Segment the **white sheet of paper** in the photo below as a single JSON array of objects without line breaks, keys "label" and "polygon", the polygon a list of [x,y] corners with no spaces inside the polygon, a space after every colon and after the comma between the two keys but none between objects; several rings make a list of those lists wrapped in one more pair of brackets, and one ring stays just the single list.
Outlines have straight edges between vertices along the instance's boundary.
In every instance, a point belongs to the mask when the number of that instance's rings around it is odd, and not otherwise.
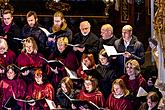
[{"label": "white sheet of paper", "polygon": [[55,107],[56,107],[55,103],[51,100],[47,99],[45,99],[48,105],[51,110],[56,109]]},{"label": "white sheet of paper", "polygon": [[73,79],[78,79],[78,78],[75,72],[73,71],[72,71],[66,67],[65,68],[66,72],[68,73],[70,78]]},{"label": "white sheet of paper", "polygon": [[117,52],[114,46],[111,46],[103,45],[104,48],[107,53],[108,56],[115,55],[123,55],[125,53],[117,53]]},{"label": "white sheet of paper", "polygon": [[137,97],[146,96],[148,93],[141,87],[140,86],[137,94]]},{"label": "white sheet of paper", "polygon": [[43,31],[44,31],[47,37],[52,34],[54,33],[51,33],[46,29],[42,27],[38,27]]},{"label": "white sheet of paper", "polygon": [[87,68],[87,67],[83,62],[82,65],[82,70],[84,71],[85,70],[89,70],[89,68]]}]

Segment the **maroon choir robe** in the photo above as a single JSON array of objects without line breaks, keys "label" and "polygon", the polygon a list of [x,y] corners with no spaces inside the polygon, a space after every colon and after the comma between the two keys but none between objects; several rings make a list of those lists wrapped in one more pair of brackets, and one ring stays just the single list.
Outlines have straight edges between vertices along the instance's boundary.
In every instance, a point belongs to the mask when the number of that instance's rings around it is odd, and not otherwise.
[{"label": "maroon choir robe", "polygon": [[77,76],[80,78],[85,79],[85,78],[87,75],[83,70],[81,65],[77,70]]},{"label": "maroon choir robe", "polygon": [[136,96],[138,92],[140,86],[141,87],[145,89],[147,86],[147,82],[146,81],[140,73],[137,77],[136,75],[136,78],[133,80],[129,80],[129,79],[128,75],[125,75],[121,76],[121,80],[122,78],[125,84],[129,90],[129,91],[134,92],[132,93]]},{"label": "maroon choir robe", "polygon": [[50,55],[49,58],[51,60],[55,60],[53,59],[61,61],[67,68],[71,70],[76,72],[77,68],[78,70],[79,64],[79,63],[75,53],[73,50],[69,49],[69,47],[68,47],[61,53],[58,51],[55,52]]},{"label": "maroon choir robe", "polygon": [[0,54],[0,64],[4,66],[5,67],[6,67],[10,64],[11,64],[15,63],[16,57],[15,53],[9,49],[8,48],[7,52],[3,53],[5,54]]},{"label": "maroon choir robe", "polygon": [[[16,98],[19,99],[24,99],[25,97],[26,89],[26,85],[24,81],[20,79],[17,78],[17,79],[10,80],[8,79],[1,80],[0,85],[0,91],[1,89],[0,94],[1,98],[2,98],[0,107],[2,108],[6,102],[10,97],[13,97],[13,93],[14,93]],[[17,100],[18,105],[23,109],[25,110],[25,103],[19,101],[19,103]]]},{"label": "maroon choir robe", "polygon": [[44,65],[45,64],[44,60],[39,57],[39,56],[43,57],[43,55],[39,53],[33,54],[35,53],[29,54],[28,54],[24,52],[23,52],[18,56],[17,60],[17,64],[19,67],[28,66],[40,67]]},{"label": "maroon choir robe", "polygon": [[31,109],[34,110],[32,109],[36,110],[40,110],[41,108],[45,110],[49,110],[49,108],[47,104],[48,103],[46,103],[44,98],[46,98],[50,100],[54,100],[54,90],[53,86],[49,83],[46,83],[39,85],[35,82],[31,84],[30,84],[28,88],[27,97],[25,98],[29,99],[33,99],[38,100],[36,104],[33,106],[31,106]]},{"label": "maroon choir robe", "polygon": [[108,109],[113,110],[133,110],[131,103],[127,98],[123,96],[124,97],[119,98],[115,98],[112,93],[111,93],[108,98],[106,102],[106,105],[105,105]]},{"label": "maroon choir robe", "polygon": [[104,97],[102,93],[98,90],[95,90],[91,92],[86,92],[88,91],[81,90],[77,97],[79,98],[77,99],[91,101],[92,102],[98,106],[101,107],[105,106],[104,105]]}]

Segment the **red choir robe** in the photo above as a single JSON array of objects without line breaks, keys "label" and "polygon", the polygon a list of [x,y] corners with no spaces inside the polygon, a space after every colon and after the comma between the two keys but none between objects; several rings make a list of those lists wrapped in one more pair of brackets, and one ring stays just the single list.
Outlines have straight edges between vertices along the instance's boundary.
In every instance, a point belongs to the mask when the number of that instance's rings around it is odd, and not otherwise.
[{"label": "red choir robe", "polygon": [[[80,78],[85,79],[85,78],[87,75],[83,70],[81,65],[77,70],[77,76]],[[82,71],[83,71],[83,72],[82,73]]]},{"label": "red choir robe", "polygon": [[15,63],[16,57],[15,53],[9,49],[8,48],[7,52],[3,53],[5,54],[0,54],[0,64],[4,66],[5,67],[6,67],[10,64],[11,64]]},{"label": "red choir robe", "polygon": [[58,51],[55,52],[50,55],[49,58],[51,60],[55,60],[53,59],[61,61],[67,68],[71,70],[76,72],[77,68],[78,70],[79,64],[78,60],[75,53],[75,52],[68,47],[61,53]]},{"label": "red choir robe", "polygon": [[[25,97],[26,89],[26,85],[24,81],[20,79],[17,78],[17,79],[10,80],[8,79],[1,80],[0,85],[0,91],[1,89],[0,94],[2,100],[0,100],[1,101],[0,106],[1,110],[2,108],[6,102],[10,97],[13,97],[13,93],[14,93],[16,98],[19,99],[24,99]],[[25,110],[25,103],[19,101],[19,103],[17,100],[17,103],[21,108]]]},{"label": "red choir robe", "polygon": [[136,96],[138,92],[140,86],[141,87],[145,89],[147,86],[147,82],[146,81],[140,73],[137,77],[136,75],[136,78],[133,80],[129,80],[129,79],[128,75],[125,75],[121,76],[121,80],[122,78],[125,84],[129,90],[129,91],[134,92],[132,93]]},{"label": "red choir robe", "polygon": [[98,90],[95,90],[91,92],[86,92],[88,91],[81,90],[77,97],[77,98],[81,100],[85,100],[93,102],[95,104],[100,107],[104,107],[104,100],[105,102],[103,94]]},{"label": "red choir robe", "polygon": [[124,97],[119,98],[115,98],[113,94],[114,93],[111,93],[108,98],[106,102],[106,105],[105,105],[108,109],[113,110],[133,110],[131,103],[127,98],[123,96]]},{"label": "red choir robe", "polygon": [[45,63],[45,61],[38,56],[45,57],[43,55],[39,53],[33,54],[28,54],[24,52],[23,52],[18,56],[17,60],[17,64],[19,67],[28,66],[40,67],[44,65]]},{"label": "red choir robe", "polygon": [[36,110],[40,110],[41,108],[45,110],[49,110],[49,108],[47,104],[48,103],[46,103],[44,98],[46,98],[50,100],[54,100],[54,90],[53,86],[49,83],[46,83],[39,85],[35,82],[31,84],[30,84],[28,88],[27,97],[25,98],[29,99],[33,99],[38,100],[35,105],[30,107],[32,110],[34,109]]}]

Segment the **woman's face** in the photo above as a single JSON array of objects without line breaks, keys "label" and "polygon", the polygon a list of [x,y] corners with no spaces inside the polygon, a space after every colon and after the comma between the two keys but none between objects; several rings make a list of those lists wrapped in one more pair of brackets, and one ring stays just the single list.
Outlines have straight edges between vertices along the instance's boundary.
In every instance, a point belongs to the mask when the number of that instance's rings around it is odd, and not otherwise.
[{"label": "woman's face", "polygon": [[42,75],[36,75],[35,73],[35,79],[36,83],[40,85],[41,84],[43,84],[42,77]]},{"label": "woman's face", "polygon": [[65,83],[61,83],[61,88],[64,93],[67,93],[68,91],[66,87]]},{"label": "woman's face", "polygon": [[132,66],[129,62],[126,66],[126,73],[130,76],[132,76],[136,74],[136,72],[133,66],[133,64]]},{"label": "woman's face", "polygon": [[102,65],[107,65],[108,61],[109,60],[105,57],[101,55],[99,55],[99,60]]},{"label": "woman's face", "polygon": [[113,87],[115,94],[116,95],[122,95],[123,93],[122,89],[121,88],[118,84],[114,84]]},{"label": "woman's face", "polygon": [[5,48],[3,45],[0,45],[0,54],[4,54],[6,49]]},{"label": "woman's face", "polygon": [[63,43],[58,43],[57,41],[57,47],[60,53],[61,53],[65,50],[67,46]]},{"label": "woman's face", "polygon": [[93,90],[93,86],[91,81],[89,80],[85,80],[84,83],[85,89],[89,92],[91,92]]},{"label": "woman's face", "polygon": [[16,75],[14,71],[11,69],[10,68],[7,72],[7,78],[11,80],[14,79],[15,75]]},{"label": "woman's face", "polygon": [[26,48],[25,46],[26,52],[26,53],[30,54],[34,51],[33,46],[33,44],[31,43],[26,43]]},{"label": "woman's face", "polygon": [[86,67],[90,67],[91,65],[91,60],[90,62],[89,58],[85,57],[87,58],[83,59],[83,63]]},{"label": "woman's face", "polygon": [[152,109],[153,108],[156,106],[157,102],[152,102],[151,99],[147,99],[147,101],[148,107]]}]

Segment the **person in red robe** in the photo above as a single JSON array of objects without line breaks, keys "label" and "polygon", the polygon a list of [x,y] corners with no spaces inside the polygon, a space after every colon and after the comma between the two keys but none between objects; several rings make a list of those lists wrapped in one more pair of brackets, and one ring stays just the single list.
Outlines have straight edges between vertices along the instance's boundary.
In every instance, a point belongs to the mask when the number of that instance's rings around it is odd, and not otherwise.
[{"label": "person in red robe", "polygon": [[82,56],[81,61],[82,64],[81,65],[77,70],[77,76],[80,78],[85,79],[85,78],[87,75],[83,69],[84,69],[83,66],[84,64],[86,68],[87,67],[86,69],[95,69],[96,67],[96,65],[93,54],[88,54],[84,53]]},{"label": "person in red robe", "polygon": [[117,79],[113,82],[112,87],[112,92],[109,96],[106,102],[106,103],[105,107],[109,110],[134,110],[132,107],[131,101],[129,99],[129,94],[130,94],[128,89],[126,87],[123,80],[121,79]]},{"label": "person in red robe", "polygon": [[36,43],[36,42],[33,37],[29,37],[27,38],[23,41],[23,48],[21,54],[18,56],[17,61],[17,65],[20,67],[28,66],[41,67],[45,64],[44,60],[39,57],[43,57],[44,56],[40,53],[38,53],[38,47]]},{"label": "person in red robe", "polygon": [[[24,99],[25,97],[26,90],[26,86],[25,82],[17,77],[18,75],[18,70],[17,72],[18,68],[17,70],[16,65],[12,64],[7,66],[7,70],[6,74],[7,78],[0,81],[0,97],[1,95],[0,103],[1,101],[0,105],[0,109],[2,110],[2,109],[7,101],[10,97],[14,97],[18,99]],[[17,103],[21,109],[26,110],[25,108],[25,104],[24,103],[19,101],[19,103],[17,100]],[[12,95],[15,94],[14,96]],[[16,107],[15,110],[17,109]],[[14,109],[13,107],[12,109]]]},{"label": "person in red robe", "polygon": [[45,78],[47,77],[45,73],[42,72],[44,71],[40,68],[37,68],[34,72],[34,76],[35,82],[30,84],[28,87],[27,95],[26,98],[27,100],[32,99],[36,100],[35,102],[31,103],[29,103],[30,107],[31,110],[49,110],[49,108],[46,102],[45,103],[45,98],[50,100],[54,100],[54,89],[51,83],[46,82],[47,79]]},{"label": "person in red robe", "polygon": [[121,76],[121,80],[122,78],[123,80],[126,85],[128,89],[132,94],[134,98],[132,102],[133,102],[133,103],[136,108],[140,108],[138,107],[141,105],[140,101],[141,103],[144,99],[143,100],[141,96],[140,98],[136,97],[136,96],[138,92],[140,86],[141,87],[146,90],[147,86],[147,82],[146,81],[141,74],[141,71],[140,66],[138,62],[139,61],[134,60],[130,59],[132,60],[128,60],[125,65],[126,73],[125,75]]},{"label": "person in red robe", "polygon": [[5,39],[0,38],[0,64],[5,67],[6,67],[10,64],[11,64],[15,63],[16,57],[15,53],[9,49],[7,43]]},{"label": "person in red robe", "polygon": [[68,42],[69,42],[67,37],[59,37],[57,40],[57,50],[56,50],[50,55],[49,59],[52,60],[56,60],[61,62],[65,65],[61,67],[57,67],[57,66],[51,68],[52,72],[52,74],[50,75],[52,75],[51,79],[54,86],[55,87],[57,88],[59,84],[59,83],[63,77],[67,76],[67,71],[66,73],[65,67],[66,67],[70,70],[74,72],[78,69],[79,65],[78,60],[73,50],[68,46]]},{"label": "person in red robe", "polygon": [[104,100],[105,102],[103,94],[98,90],[98,83],[97,79],[92,76],[87,76],[84,81],[84,84],[85,88],[81,90],[80,91],[78,95],[77,94],[77,98],[81,100],[85,100],[90,101],[97,105],[99,107],[104,107]]}]

